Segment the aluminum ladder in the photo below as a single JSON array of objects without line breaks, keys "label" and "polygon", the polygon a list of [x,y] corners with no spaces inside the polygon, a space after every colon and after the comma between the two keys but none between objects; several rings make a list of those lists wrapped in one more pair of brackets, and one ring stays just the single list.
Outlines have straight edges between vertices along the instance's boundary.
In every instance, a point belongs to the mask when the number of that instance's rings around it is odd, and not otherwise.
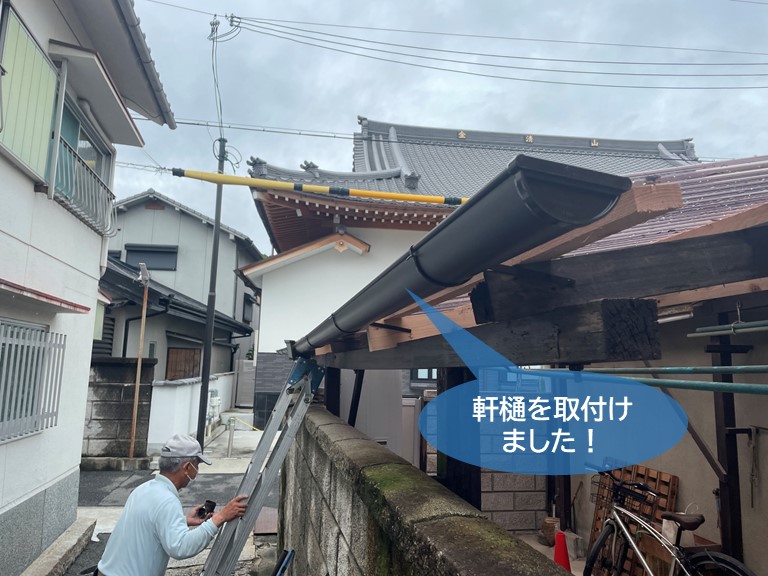
[{"label": "aluminum ladder", "polygon": [[276,403],[266,427],[242,480],[237,494],[246,494],[248,504],[245,514],[241,519],[226,523],[217,536],[200,576],[232,576],[239,557],[284,461],[313,398],[325,373],[325,369],[310,360],[298,357]]}]

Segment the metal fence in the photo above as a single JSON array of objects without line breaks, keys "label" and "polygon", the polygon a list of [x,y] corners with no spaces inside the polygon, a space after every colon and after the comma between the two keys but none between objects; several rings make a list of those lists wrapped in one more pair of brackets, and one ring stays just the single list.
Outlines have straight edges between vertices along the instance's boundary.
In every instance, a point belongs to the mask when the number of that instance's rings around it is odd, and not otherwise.
[{"label": "metal fence", "polygon": [[60,143],[55,186],[55,199],[76,215],[94,230],[104,235],[111,235],[114,226],[113,211],[114,195],[109,188],[68,143],[62,139]]},{"label": "metal fence", "polygon": [[49,332],[43,328],[7,321],[0,319],[0,442],[33,433],[57,425],[64,355],[66,346],[66,335]]}]

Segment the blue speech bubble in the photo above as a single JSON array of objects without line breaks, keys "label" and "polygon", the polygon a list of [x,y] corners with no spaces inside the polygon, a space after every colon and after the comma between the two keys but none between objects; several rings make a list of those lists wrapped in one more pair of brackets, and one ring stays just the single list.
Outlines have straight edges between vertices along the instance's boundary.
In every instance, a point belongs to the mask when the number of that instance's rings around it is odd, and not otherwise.
[{"label": "blue speech bubble", "polygon": [[645,461],[667,451],[679,441],[687,430],[687,416],[679,404],[671,397],[657,389],[630,379],[585,372],[545,370],[523,370],[411,293],[414,299],[477,378],[440,394],[425,407],[420,416],[419,427],[423,437],[439,451],[464,462],[495,470],[527,474],[570,475],[621,467]]}]

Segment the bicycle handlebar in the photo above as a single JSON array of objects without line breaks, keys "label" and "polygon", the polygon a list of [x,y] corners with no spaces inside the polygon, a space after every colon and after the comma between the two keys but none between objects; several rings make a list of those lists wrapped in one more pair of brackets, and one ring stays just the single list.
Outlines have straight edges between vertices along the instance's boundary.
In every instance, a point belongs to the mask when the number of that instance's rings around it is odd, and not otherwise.
[{"label": "bicycle handlebar", "polygon": [[620,478],[616,478],[613,474],[613,470],[597,470],[597,473],[602,476],[606,476],[610,477],[612,481],[620,486],[625,486],[643,491],[649,493],[655,497],[658,497],[659,494],[646,484],[638,482],[629,481],[621,480]]}]

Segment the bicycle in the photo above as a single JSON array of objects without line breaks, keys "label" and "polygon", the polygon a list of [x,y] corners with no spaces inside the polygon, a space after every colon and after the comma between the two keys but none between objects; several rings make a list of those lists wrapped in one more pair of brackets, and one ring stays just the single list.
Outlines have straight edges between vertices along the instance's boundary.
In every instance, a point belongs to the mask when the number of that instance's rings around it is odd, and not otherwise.
[{"label": "bicycle", "polygon": [[[652,525],[656,509],[657,494],[647,485],[618,479],[610,471],[599,471],[599,476],[609,478],[611,482],[608,492],[597,476],[599,488],[592,496],[597,500],[602,500],[610,506],[602,531],[587,556],[583,576],[620,576],[624,570],[630,548],[645,571],[645,576],[757,576],[741,562],[722,553],[710,551],[689,552],[679,544],[684,530],[695,531],[705,520],[703,515],[662,512],[661,518],[675,523],[678,528],[674,544]],[[653,537],[670,554],[671,562],[668,575],[653,571],[637,542],[639,535]],[[637,526],[636,533],[632,534],[630,522]]]}]

